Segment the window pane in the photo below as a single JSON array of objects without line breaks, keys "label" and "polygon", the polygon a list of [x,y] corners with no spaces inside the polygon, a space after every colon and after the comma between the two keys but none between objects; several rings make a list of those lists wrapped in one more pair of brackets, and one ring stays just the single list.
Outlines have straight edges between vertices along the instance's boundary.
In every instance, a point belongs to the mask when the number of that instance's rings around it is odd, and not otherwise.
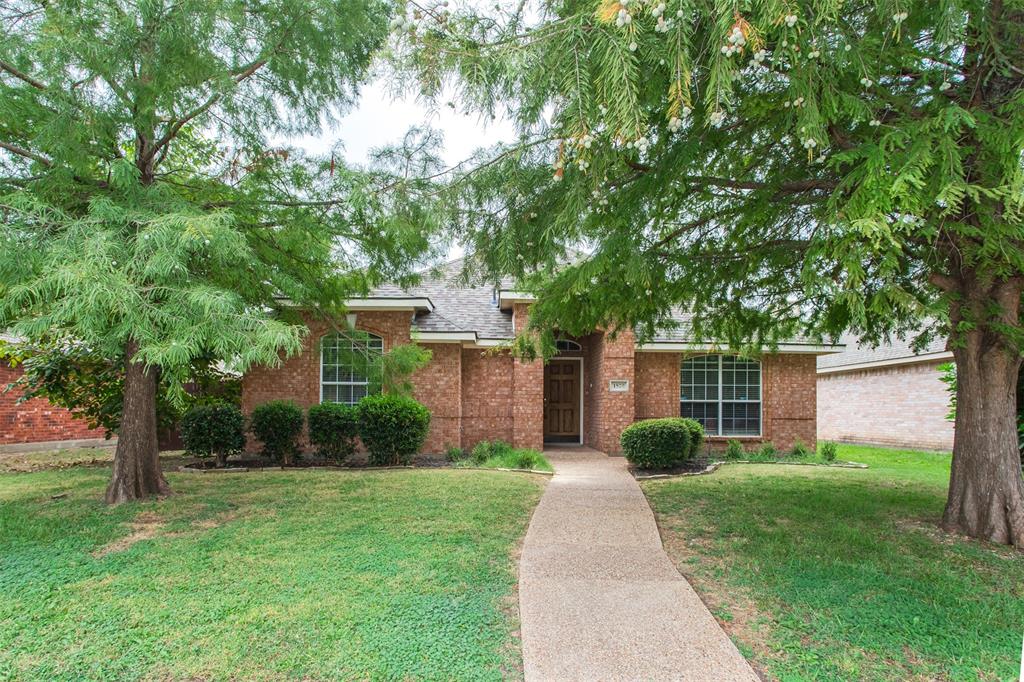
[{"label": "window pane", "polygon": [[713,435],[718,433],[718,402],[681,402],[681,408],[680,413],[682,417],[694,419],[701,423],[707,433]]},{"label": "window pane", "polygon": [[[321,347],[322,394],[324,402],[337,402],[353,404],[370,392],[370,376],[379,365],[374,361],[383,351],[383,340],[379,337],[363,332],[356,331],[348,334],[340,334],[324,337]],[[379,389],[374,384],[374,391]]]},{"label": "window pane", "polygon": [[722,435],[760,435],[760,402],[742,402],[736,403],[722,402]]}]

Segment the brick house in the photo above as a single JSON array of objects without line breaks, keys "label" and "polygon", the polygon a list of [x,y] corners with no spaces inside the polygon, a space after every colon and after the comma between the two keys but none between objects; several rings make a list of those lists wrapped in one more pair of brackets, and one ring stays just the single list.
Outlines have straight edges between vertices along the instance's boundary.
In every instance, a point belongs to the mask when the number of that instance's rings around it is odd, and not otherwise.
[{"label": "brick house", "polygon": [[110,444],[104,439],[104,428],[90,429],[86,421],[75,416],[67,409],[55,406],[40,397],[18,403],[24,392],[17,388],[7,391],[3,390],[21,377],[23,370],[19,367],[13,367],[0,356],[0,449],[22,449],[28,444],[36,444],[40,447],[51,445],[58,447],[70,441],[83,445],[90,444]]},{"label": "brick house", "polygon": [[558,342],[558,355],[546,363],[515,358],[504,348],[525,326],[533,297],[509,288],[457,284],[461,262],[450,263],[441,275],[406,290],[391,286],[381,287],[366,298],[349,301],[347,327],[354,330],[341,335],[322,322],[311,322],[303,350],[277,367],[254,367],[242,379],[242,408],[247,414],[257,405],[273,399],[291,399],[305,408],[322,401],[355,402],[367,392],[367,379],[339,358],[338,347],[374,354],[413,340],[432,351],[432,361],[413,377],[414,394],[433,414],[425,451],[438,452],[449,446],[468,448],[483,440],[501,439],[516,446],[540,449],[547,443],[578,443],[609,452],[618,452],[620,431],[635,420],[682,415],[697,418],[706,426],[711,444],[736,438],[753,443],[772,441],[778,448],[790,448],[798,440],[813,446],[816,439],[816,356],[840,349],[798,339],[754,360],[717,352],[709,346],[690,343],[677,327],[641,345],[629,331],[613,336],[599,329],[583,337],[563,337]]},{"label": "brick house", "polygon": [[950,451],[953,447],[954,424],[947,419],[950,403],[946,385],[940,379],[940,365],[954,361],[952,353],[946,350],[944,340],[936,339],[919,353],[912,350],[908,342],[897,339],[875,348],[860,344],[855,336],[841,338],[847,349],[840,353],[820,356],[817,361],[818,421],[819,437],[828,440]]}]

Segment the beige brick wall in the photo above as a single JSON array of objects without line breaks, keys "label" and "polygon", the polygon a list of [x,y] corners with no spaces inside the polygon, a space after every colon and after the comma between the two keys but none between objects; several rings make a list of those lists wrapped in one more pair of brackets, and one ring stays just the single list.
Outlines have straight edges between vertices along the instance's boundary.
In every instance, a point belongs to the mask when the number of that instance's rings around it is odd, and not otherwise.
[{"label": "beige brick wall", "polygon": [[952,450],[954,424],[944,418],[949,410],[949,398],[937,367],[945,361],[931,361],[857,371],[822,374],[817,375],[819,437],[824,440],[880,444],[904,447],[944,450]]}]

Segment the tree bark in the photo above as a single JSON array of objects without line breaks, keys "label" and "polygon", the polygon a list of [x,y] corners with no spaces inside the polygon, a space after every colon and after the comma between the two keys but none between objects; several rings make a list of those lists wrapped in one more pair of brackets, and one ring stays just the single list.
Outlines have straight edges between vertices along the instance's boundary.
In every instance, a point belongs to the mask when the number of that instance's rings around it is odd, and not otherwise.
[{"label": "tree bark", "polygon": [[957,399],[953,456],[948,497],[942,523],[945,529],[1002,544],[1011,544],[1024,551],[1024,483],[1017,441],[1016,406],[1016,383],[1021,360],[1019,355],[997,344],[986,343],[986,334],[976,331],[967,334],[965,346],[953,349],[957,367]]},{"label": "tree bark", "polygon": [[112,478],[106,491],[105,499],[108,504],[117,504],[131,500],[143,499],[155,495],[166,495],[170,493],[170,489],[161,471],[157,438],[156,402],[157,380],[157,370],[134,359],[138,346],[133,340],[126,345],[125,376],[122,415],[114,461]]}]

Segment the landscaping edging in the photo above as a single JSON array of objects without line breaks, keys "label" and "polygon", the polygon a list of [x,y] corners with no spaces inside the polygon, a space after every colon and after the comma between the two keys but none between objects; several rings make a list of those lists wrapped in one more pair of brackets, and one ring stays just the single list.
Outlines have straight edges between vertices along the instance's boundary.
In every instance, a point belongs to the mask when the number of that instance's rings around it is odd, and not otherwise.
[{"label": "landscaping edging", "polygon": [[855,462],[831,463],[799,462],[773,461],[730,460],[711,463],[702,470],[698,471],[664,474],[634,475],[637,480],[650,480],[707,475],[713,473],[723,465],[732,464],[754,464],[819,467],[855,469],[867,469],[869,465]]},{"label": "landscaping edging", "polygon": [[405,465],[366,467],[351,467],[341,466],[316,466],[292,467],[271,466],[267,467],[237,467],[215,468],[201,468],[185,466],[178,467],[177,472],[200,474],[218,473],[222,474],[231,473],[262,472],[269,471],[280,472],[303,471],[315,470],[320,471],[335,471],[358,472],[404,470],[437,470],[494,471],[535,474],[547,476],[554,476],[553,472],[529,469],[496,468],[478,467],[429,466],[419,467],[412,465]]}]

